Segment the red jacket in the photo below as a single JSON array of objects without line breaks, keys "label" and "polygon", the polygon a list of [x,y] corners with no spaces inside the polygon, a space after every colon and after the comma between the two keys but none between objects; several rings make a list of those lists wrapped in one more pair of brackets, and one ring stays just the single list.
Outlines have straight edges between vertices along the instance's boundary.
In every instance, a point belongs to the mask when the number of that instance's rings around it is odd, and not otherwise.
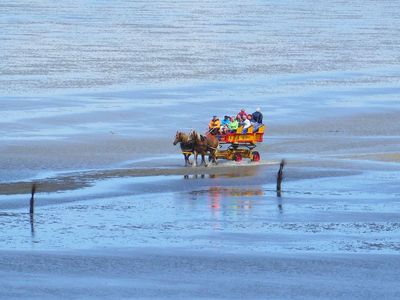
[{"label": "red jacket", "polygon": [[245,118],[247,118],[248,114],[246,112],[242,111],[241,110],[238,114],[242,119]]}]

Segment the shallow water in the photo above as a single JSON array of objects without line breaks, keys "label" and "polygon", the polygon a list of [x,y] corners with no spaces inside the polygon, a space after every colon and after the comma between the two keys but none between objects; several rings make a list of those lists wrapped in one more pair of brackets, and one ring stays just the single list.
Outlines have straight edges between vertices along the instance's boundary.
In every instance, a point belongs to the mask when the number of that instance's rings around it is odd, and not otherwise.
[{"label": "shallow water", "polygon": [[[398,172],[375,173],[354,175],[343,181],[342,177],[321,178],[287,182],[282,197],[277,197],[273,184],[261,184],[248,177],[247,185],[242,182],[236,185],[227,178],[190,177],[186,179],[180,176],[170,177],[115,179],[98,182],[95,186],[72,192],[39,194],[36,201],[48,204],[37,206],[33,221],[24,207],[1,212],[1,225],[4,230],[0,244],[0,249],[26,249],[45,250],[68,249],[93,249],[149,247],[175,248],[190,250],[220,250],[225,253],[362,253],[400,254],[400,225],[398,221],[399,193],[394,187],[392,192],[389,188],[399,180]],[[374,184],[378,179],[388,187],[385,191],[377,190]],[[164,186],[165,192],[160,192]],[[185,184],[185,188],[178,187]]]}]

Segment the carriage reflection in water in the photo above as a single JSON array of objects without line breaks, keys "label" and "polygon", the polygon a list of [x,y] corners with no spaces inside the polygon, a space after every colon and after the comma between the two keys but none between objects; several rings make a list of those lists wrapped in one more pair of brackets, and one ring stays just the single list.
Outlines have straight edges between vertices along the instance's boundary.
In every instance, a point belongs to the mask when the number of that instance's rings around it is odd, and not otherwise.
[{"label": "carriage reflection in water", "polygon": [[195,131],[191,131],[188,135],[182,132],[177,132],[173,144],[180,143],[181,149],[185,159],[185,166],[193,164],[189,160],[190,155],[194,153],[193,165],[196,165],[198,153],[202,156],[202,164],[206,164],[204,157],[208,152],[210,161],[216,162],[216,159],[225,159],[240,162],[242,159],[247,158],[254,162],[260,161],[260,156],[259,152],[254,150],[258,143],[262,142],[265,129],[265,125],[261,125],[255,132],[253,126],[249,127],[245,133],[243,133],[243,127],[239,127],[235,132],[229,132],[225,134],[221,134],[213,135],[208,133],[204,136],[199,134]]}]

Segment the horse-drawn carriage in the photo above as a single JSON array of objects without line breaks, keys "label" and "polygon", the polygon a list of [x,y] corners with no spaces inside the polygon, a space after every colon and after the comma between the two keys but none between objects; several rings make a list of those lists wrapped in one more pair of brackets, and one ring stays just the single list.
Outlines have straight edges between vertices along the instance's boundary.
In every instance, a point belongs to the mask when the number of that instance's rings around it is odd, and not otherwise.
[{"label": "horse-drawn carriage", "polygon": [[243,127],[239,127],[236,132],[223,134],[213,135],[209,133],[205,135],[201,135],[195,131],[192,131],[187,135],[181,132],[176,133],[174,144],[180,143],[181,149],[185,159],[185,165],[191,164],[189,160],[190,155],[194,154],[194,166],[197,162],[197,156],[199,153],[202,157],[202,163],[206,164],[204,156],[209,152],[209,161],[214,161],[215,163],[217,159],[221,159],[233,160],[239,162],[244,158],[248,158],[254,162],[258,162],[260,159],[260,155],[258,151],[254,151],[256,144],[262,142],[265,129],[265,125],[261,125],[255,132],[253,126],[247,129],[247,133],[243,133]]}]

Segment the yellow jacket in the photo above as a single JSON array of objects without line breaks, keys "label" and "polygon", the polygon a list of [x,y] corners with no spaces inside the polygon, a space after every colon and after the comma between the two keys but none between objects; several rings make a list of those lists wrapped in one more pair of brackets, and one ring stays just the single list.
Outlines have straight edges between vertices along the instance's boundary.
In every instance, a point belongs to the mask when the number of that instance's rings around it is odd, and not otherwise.
[{"label": "yellow jacket", "polygon": [[209,124],[209,129],[219,128],[218,129],[221,127],[221,123],[219,119],[215,120],[212,119]]}]

